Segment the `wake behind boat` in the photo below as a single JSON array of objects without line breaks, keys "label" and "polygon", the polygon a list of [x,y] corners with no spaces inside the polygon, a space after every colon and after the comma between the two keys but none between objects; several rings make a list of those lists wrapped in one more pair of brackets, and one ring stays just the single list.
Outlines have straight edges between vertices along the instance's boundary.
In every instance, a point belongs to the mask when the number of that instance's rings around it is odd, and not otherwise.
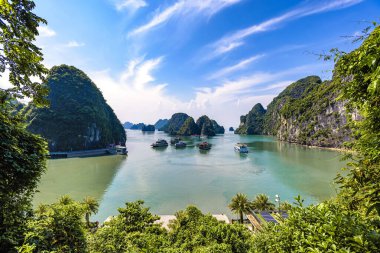
[{"label": "wake behind boat", "polygon": [[162,147],[166,147],[168,146],[168,142],[167,141],[163,139],[160,139],[155,142],[156,143],[151,144],[151,147],[156,148]]},{"label": "wake behind boat", "polygon": [[242,143],[237,143],[234,148],[235,150],[236,151],[240,153],[247,154],[249,152],[248,149],[247,145]]}]

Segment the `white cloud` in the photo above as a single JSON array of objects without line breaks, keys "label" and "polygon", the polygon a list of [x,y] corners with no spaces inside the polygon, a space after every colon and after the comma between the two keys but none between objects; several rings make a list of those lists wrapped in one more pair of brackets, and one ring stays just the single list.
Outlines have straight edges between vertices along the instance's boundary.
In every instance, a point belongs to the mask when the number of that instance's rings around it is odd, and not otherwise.
[{"label": "white cloud", "polygon": [[116,77],[113,77],[108,70],[101,71],[90,73],[90,76],[100,89],[108,102],[122,121],[126,120],[134,122],[154,123],[160,117],[170,117],[173,113],[177,112],[186,107],[183,102],[166,94],[166,88],[167,84],[163,83],[157,83],[152,73],[159,68],[164,58],[160,58],[145,60],[142,58],[131,60],[127,65],[126,69]]},{"label": "white cloud", "polygon": [[39,36],[42,37],[52,37],[56,35],[56,32],[52,29],[47,26],[39,26],[38,28]]},{"label": "white cloud", "polygon": [[242,1],[243,0],[179,0],[172,5],[162,10],[158,10],[157,12],[149,22],[137,28],[128,34],[131,36],[147,32],[152,29],[168,21],[172,18],[176,16],[202,15],[210,17],[224,8]]},{"label": "white cloud", "polygon": [[303,77],[309,73],[314,73],[321,65],[308,65],[290,69],[276,73],[266,72],[258,73],[231,80],[224,81],[214,86],[196,88],[191,98],[186,100],[182,100],[177,97],[168,94],[169,84],[157,81],[153,73],[160,68],[164,61],[163,57],[152,59],[137,58],[130,61],[122,72],[116,76],[111,75],[110,70],[104,70],[88,74],[100,89],[107,101],[114,110],[121,121],[125,121],[150,123],[154,123],[160,118],[170,118],[173,113],[180,112],[184,112],[196,119],[205,114],[214,119],[226,127],[237,126],[239,122],[239,116],[245,114],[251,109],[253,105],[260,102],[265,106],[287,85],[291,83],[294,78],[299,76]]},{"label": "white cloud", "polygon": [[244,44],[243,40],[247,37],[257,33],[260,33],[275,29],[284,23],[289,21],[316,14],[339,9],[346,8],[359,3],[364,0],[343,0],[317,1],[308,1],[304,4],[282,15],[273,18],[263,22],[259,24],[253,25],[247,28],[239,30],[229,35],[222,38],[211,45],[212,51],[205,59],[210,59],[220,55],[224,54],[237,48]]},{"label": "white cloud", "polygon": [[115,3],[115,6],[118,11],[122,11],[122,10],[126,9],[130,11],[135,11],[140,8],[148,6],[148,4],[143,0],[120,0]]},{"label": "white cloud", "polygon": [[237,71],[240,70],[244,69],[250,64],[255,61],[256,61],[264,56],[263,54],[259,55],[256,55],[249,58],[241,61],[234,65],[223,68],[212,74],[208,77],[209,80],[216,79],[227,75]]},{"label": "white cloud", "polygon": [[81,47],[85,46],[85,43],[80,43],[74,40],[70,41],[64,45],[65,47],[72,48]]}]

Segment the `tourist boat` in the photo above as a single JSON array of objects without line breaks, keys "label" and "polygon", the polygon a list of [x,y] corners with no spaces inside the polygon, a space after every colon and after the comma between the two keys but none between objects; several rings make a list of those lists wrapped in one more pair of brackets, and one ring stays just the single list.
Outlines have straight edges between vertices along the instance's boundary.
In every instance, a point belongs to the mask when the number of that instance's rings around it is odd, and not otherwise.
[{"label": "tourist boat", "polygon": [[210,143],[206,142],[203,142],[198,145],[198,146],[200,150],[210,150],[212,145]]},{"label": "tourist boat", "polygon": [[167,147],[168,145],[167,141],[163,139],[160,139],[158,140],[154,143],[150,145],[154,148],[161,147]]},{"label": "tourist boat", "polygon": [[176,138],[172,138],[170,141],[171,145],[175,145],[177,143],[181,141],[181,138],[177,137]]},{"label": "tourist boat", "polygon": [[237,143],[234,148],[235,150],[236,151],[240,153],[245,153],[245,154],[249,152],[247,146],[247,145],[241,143]]},{"label": "tourist boat", "polygon": [[175,148],[184,148],[188,145],[184,142],[182,141],[178,141],[180,142],[175,143]]}]

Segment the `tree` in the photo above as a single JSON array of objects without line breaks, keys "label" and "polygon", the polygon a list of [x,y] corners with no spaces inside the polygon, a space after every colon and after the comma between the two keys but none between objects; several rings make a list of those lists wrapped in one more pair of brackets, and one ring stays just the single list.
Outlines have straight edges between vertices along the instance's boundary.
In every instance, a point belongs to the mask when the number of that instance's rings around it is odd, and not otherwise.
[{"label": "tree", "polygon": [[0,76],[9,74],[9,80],[13,87],[6,90],[0,88],[0,208],[0,247],[3,252],[13,252],[15,246],[20,244],[26,225],[27,218],[31,216],[31,199],[38,181],[45,168],[46,144],[40,137],[33,135],[26,131],[23,123],[24,119],[13,112],[13,99],[26,96],[32,98],[36,106],[45,104],[44,97],[47,93],[45,86],[38,82],[32,81],[32,77],[38,77],[43,81],[46,70],[41,63],[43,59],[39,48],[33,44],[35,37],[38,33],[37,28],[40,23],[47,23],[43,19],[35,15],[32,11],[35,6],[34,1],[24,0],[2,0],[0,4]]},{"label": "tree", "polygon": [[65,196],[59,201],[51,205],[45,205],[39,209],[34,218],[29,221],[24,243],[19,249],[19,252],[23,253],[32,252],[87,252],[85,228],[82,218],[84,214],[84,207],[79,203],[66,196]]},{"label": "tree", "polygon": [[239,214],[241,224],[242,222],[243,224],[243,214],[246,213],[250,212],[253,208],[253,207],[252,203],[248,200],[247,195],[241,193],[237,193],[232,199],[230,205],[229,203],[229,208],[230,208],[232,212]]},{"label": "tree", "polygon": [[39,179],[46,168],[45,160],[46,150],[46,144],[43,139],[26,131],[22,117],[12,114],[10,105],[6,104],[0,105],[0,204],[0,248],[9,251],[22,240],[22,234],[25,227],[27,218],[31,216],[31,200]]},{"label": "tree", "polygon": [[275,206],[275,204],[271,203],[269,200],[268,196],[264,194],[258,194],[255,199],[252,203],[254,209],[261,211],[274,210]]},{"label": "tree", "polygon": [[330,252],[379,252],[380,246],[379,234],[376,231],[376,226],[372,225],[357,212],[348,210],[339,204],[332,201],[327,201],[316,205],[312,205],[307,207],[297,206],[292,208],[287,219],[280,223],[275,225],[269,223],[265,225],[262,231],[254,234],[252,252]]},{"label": "tree", "polygon": [[[28,0],[2,0],[0,6],[0,25],[1,29],[0,34],[0,76],[9,72],[9,80],[13,87],[6,90],[0,89],[0,104],[5,103],[6,99],[27,97],[32,98],[35,104],[46,104],[44,97],[47,93],[47,89],[42,83],[47,70],[42,63],[43,57],[41,50],[33,44],[38,33],[37,29],[40,23],[47,24],[45,20],[39,17],[32,12],[35,6],[35,2]],[[32,81],[33,77],[39,78],[41,82]]]},{"label": "tree", "polygon": [[82,204],[84,208],[85,214],[85,218],[87,226],[88,227],[90,226],[90,222],[89,219],[91,214],[95,214],[98,212],[99,204],[95,198],[87,196],[83,201]]},{"label": "tree", "polygon": [[[353,134],[353,141],[347,145],[355,151],[347,156],[352,162],[348,163],[349,171],[348,176],[338,176],[338,182],[341,183],[344,190],[341,195],[343,200],[348,197],[350,208],[359,209],[363,206],[367,209],[367,214],[371,213],[373,210],[377,210],[377,214],[380,215],[380,105],[380,26],[374,22],[375,27],[359,48],[348,54],[334,49],[336,65],[334,71],[334,82],[339,83],[342,90],[341,99],[347,102],[346,106],[350,115],[361,115],[354,117],[348,117]],[[368,32],[368,28],[364,31]]]}]

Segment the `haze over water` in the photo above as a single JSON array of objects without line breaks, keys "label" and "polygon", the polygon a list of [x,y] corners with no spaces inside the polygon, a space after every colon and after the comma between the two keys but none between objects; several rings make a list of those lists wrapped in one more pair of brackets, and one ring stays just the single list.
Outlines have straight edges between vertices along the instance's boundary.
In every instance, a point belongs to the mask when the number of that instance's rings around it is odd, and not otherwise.
[{"label": "haze over water", "polygon": [[[195,145],[202,140],[189,138],[184,140],[190,144],[186,149],[176,149],[172,146],[158,150],[150,148],[150,144],[159,138],[170,139],[165,133],[144,134],[140,131],[128,131],[127,145],[129,152],[128,157],[116,156],[48,160],[48,170],[41,180],[39,190],[34,199],[34,204],[55,202],[61,195],[68,194],[78,201],[89,195],[97,198],[100,202],[99,212],[92,219],[102,221],[111,215],[117,214],[117,208],[124,206],[125,201],[144,200],[154,214],[172,214],[192,203],[205,212],[231,214],[227,206],[233,196],[238,192],[246,193],[251,198],[260,193],[266,193],[274,203],[274,194],[280,194],[282,200],[292,201],[299,194],[304,198],[306,203],[314,203],[334,196],[337,188],[333,183],[333,179],[345,163],[340,161],[341,154],[334,151],[311,148],[279,142],[275,138],[264,136],[241,136],[230,133],[207,139],[213,145],[211,151],[201,153]],[[247,143],[250,151],[249,155],[240,155],[234,151],[234,145],[238,142]]]}]

